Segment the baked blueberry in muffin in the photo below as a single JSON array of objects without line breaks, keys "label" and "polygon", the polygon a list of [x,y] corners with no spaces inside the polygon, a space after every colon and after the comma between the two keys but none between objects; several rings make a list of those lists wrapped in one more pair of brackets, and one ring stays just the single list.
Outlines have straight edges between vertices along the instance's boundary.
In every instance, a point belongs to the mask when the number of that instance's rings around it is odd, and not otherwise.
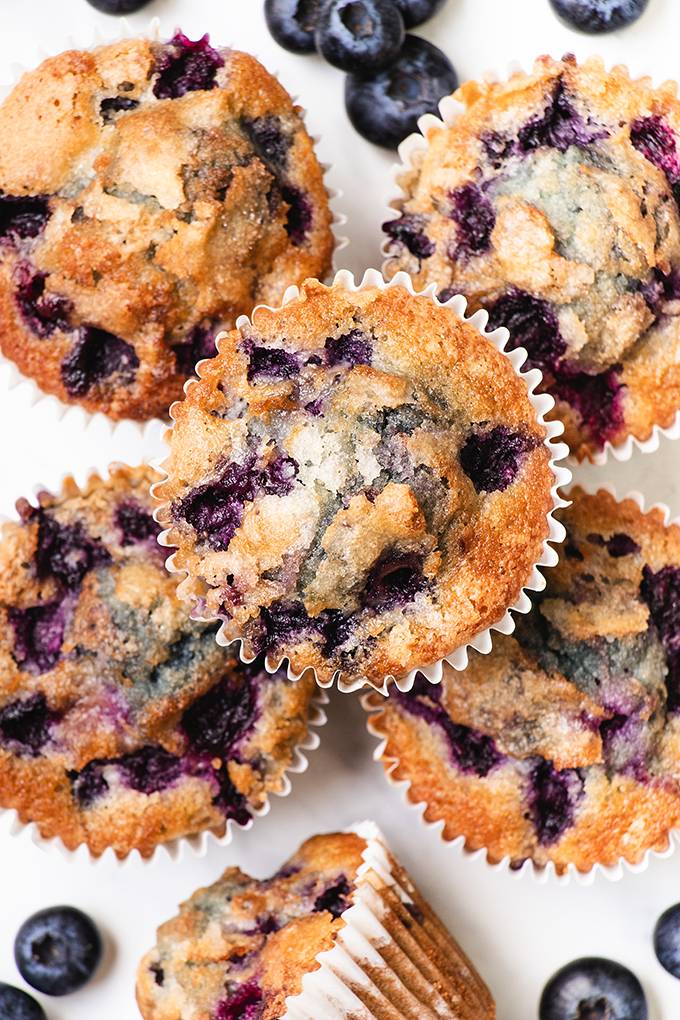
[{"label": "baked blueberry in muffin", "polygon": [[502,617],[528,579],[548,534],[553,480],[545,428],[537,420],[524,382],[494,345],[452,311],[401,287],[350,289],[307,281],[299,297],[278,311],[259,310],[252,325],[244,322],[221,343],[219,356],[203,365],[200,378],[175,408],[167,479],[155,491],[162,504],[158,515],[175,547],[174,568],[189,573],[179,593],[196,604],[200,618],[222,619],[225,639],[242,639],[248,656],[266,652],[276,663],[288,656],[295,672],[314,666],[321,683],[383,684],[386,675],[402,676],[451,652]]},{"label": "baked blueberry in muffin", "polygon": [[260,660],[245,666],[232,651],[217,646],[214,626],[191,621],[175,593],[176,581],[166,570],[151,511],[150,485],[156,476],[149,468],[114,468],[109,481],[93,478],[82,492],[70,481],[60,496],[42,495],[37,506],[19,502],[20,522],[5,524],[0,543],[0,806],[17,810],[23,822],[35,822],[44,837],[60,836],[70,849],[85,842],[95,854],[111,846],[122,855],[136,848],[147,855],[158,842],[207,829],[223,832],[230,817],[244,825],[264,804],[267,792],[282,789],[284,771],[306,734],[313,684],[304,680],[295,686],[280,675],[269,676]]},{"label": "baked blueberry in muffin", "polygon": [[373,823],[363,823],[351,831],[311,837],[273,877],[259,881],[230,867],[214,885],[198,891],[180,907],[179,915],[158,928],[156,947],[140,962],[136,995],[144,1020],[317,1020],[332,1016],[338,1020],[370,1015],[381,1020],[494,1020],[495,1004],[480,977],[391,854]]},{"label": "baked blueberry in muffin", "polygon": [[282,86],[250,55],[211,46],[207,35],[195,42],[180,33],[166,43],[132,39],[86,51],[69,51],[49,59],[22,78],[0,108],[0,350],[46,392],[115,418],[146,418],[165,414],[199,359],[214,354],[214,335],[260,302],[277,302],[288,284],[328,272],[332,250],[331,217],[321,169],[299,112]]},{"label": "baked blueberry in muffin", "polygon": [[680,824],[680,526],[667,526],[659,509],[644,514],[632,500],[619,503],[604,490],[590,496],[576,489],[573,506],[562,515],[568,533],[560,564],[548,574],[548,585],[512,635],[497,639],[489,656],[474,656],[464,674],[446,673],[440,688],[421,682],[408,695],[394,691],[387,701],[372,696],[366,706],[377,711],[369,726],[386,740],[382,759],[394,777],[410,781],[410,799],[425,803],[427,820],[443,820],[446,839],[464,836],[469,849],[486,848],[492,862],[507,857],[517,866],[528,858],[541,866],[552,862],[559,873],[571,865],[582,871],[619,861],[638,862],[647,850],[665,848],[670,830]]},{"label": "baked blueberry in muffin", "polygon": [[655,425],[669,426],[680,408],[680,106],[672,82],[653,90],[648,78],[633,82],[620,66],[609,72],[594,58],[579,66],[571,55],[559,61],[541,57],[530,74],[514,73],[507,82],[468,82],[454,94],[462,108],[449,127],[430,128],[427,146],[399,176],[403,196],[396,204],[397,218],[385,223],[388,276],[406,268],[421,286],[435,282],[441,295],[463,292],[474,307],[488,308],[491,326],[507,325],[513,345],[526,347],[531,363],[543,371],[545,388],[557,399],[555,414],[565,422],[569,446],[579,458],[594,456],[609,442],[617,446],[628,436],[646,440]]}]

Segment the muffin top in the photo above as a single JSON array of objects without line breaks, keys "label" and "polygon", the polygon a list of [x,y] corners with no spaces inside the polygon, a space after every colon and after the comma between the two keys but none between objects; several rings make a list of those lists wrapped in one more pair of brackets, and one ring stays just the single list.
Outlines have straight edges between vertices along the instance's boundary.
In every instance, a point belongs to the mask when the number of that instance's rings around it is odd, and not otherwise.
[{"label": "muffin top", "polygon": [[400,217],[385,224],[388,275],[407,268],[420,285],[434,282],[443,295],[462,291],[474,306],[489,309],[491,326],[507,325],[513,345],[527,348],[531,363],[544,371],[545,386],[557,400],[555,413],[565,422],[568,443],[578,458],[595,455],[607,441],[619,445],[628,435],[648,439],[654,425],[669,426],[680,406],[680,230],[680,105],[672,82],[653,90],[649,79],[632,82],[621,66],[607,72],[598,59],[580,65],[569,55],[560,61],[540,57],[531,74],[514,73],[507,82],[468,82],[453,95],[462,106],[450,126],[429,129],[426,149],[418,152],[399,178],[403,196],[396,204]]},{"label": "muffin top", "polygon": [[168,477],[154,493],[164,503],[158,512],[170,544],[179,547],[172,564],[189,575],[178,591],[193,602],[200,618],[220,618],[225,639],[242,638],[248,655],[266,651],[277,662],[286,655],[295,672],[314,666],[320,682],[383,684],[387,675],[399,676],[450,653],[500,618],[526,584],[548,534],[553,479],[549,451],[523,381],[493,344],[451,311],[400,286],[354,290],[307,281],[299,297],[277,311],[263,309],[220,342],[220,355],[201,367],[201,378],[173,410]]},{"label": "muffin top", "polygon": [[[573,506],[562,515],[568,535],[560,564],[549,573],[547,588],[536,600],[531,614],[518,621],[515,634],[497,639],[489,656],[474,656],[464,674],[446,672],[440,689],[421,682],[409,695],[396,692],[384,703],[372,697],[370,707],[380,712],[370,726],[388,741],[383,758],[394,765],[394,776],[410,780],[412,800],[425,801],[428,820],[444,820],[447,839],[463,835],[469,848],[485,847],[492,861],[508,856],[516,866],[527,859],[565,871],[570,864],[585,872],[598,863],[613,866],[621,857],[636,863],[648,849],[666,847],[670,830],[680,823],[680,526],[667,527],[659,509],[643,514],[632,500],[619,503],[605,491],[590,496],[576,489]],[[431,800],[436,776],[437,802]]]},{"label": "muffin top", "polygon": [[282,790],[285,770],[294,758],[296,746],[305,740],[315,685],[311,677],[292,685],[283,672],[270,676],[259,659],[245,667],[235,653],[216,644],[214,626],[191,621],[176,595],[176,579],[166,572],[151,513],[150,483],[156,477],[148,467],[114,469],[109,480],[93,478],[82,492],[70,481],[60,496],[41,495],[38,507],[20,501],[21,522],[4,525],[0,549],[0,806],[16,809],[24,822],[35,822],[44,837],[59,836],[71,848],[85,842],[96,854],[111,846],[121,855],[135,849],[149,854],[157,843],[207,829],[223,832],[230,817],[244,825],[265,804],[267,792]]},{"label": "muffin top", "polygon": [[86,51],[65,51],[24,75],[0,108],[0,350],[47,392],[118,419],[164,415],[198,360],[214,353],[214,334],[260,302],[278,302],[288,284],[329,271],[333,243],[327,193],[309,135],[287,92],[252,56],[210,46],[207,35],[195,43],[179,33],[166,44],[136,38]]}]

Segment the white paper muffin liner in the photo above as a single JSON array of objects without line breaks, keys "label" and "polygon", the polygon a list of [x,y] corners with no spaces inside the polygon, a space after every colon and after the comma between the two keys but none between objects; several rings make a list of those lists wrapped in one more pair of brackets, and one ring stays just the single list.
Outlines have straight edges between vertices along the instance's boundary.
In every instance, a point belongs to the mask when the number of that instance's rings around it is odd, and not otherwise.
[{"label": "white paper muffin liner", "polygon": [[[225,846],[231,843],[235,829],[250,830],[257,818],[266,816],[271,808],[271,796],[287,797],[292,789],[291,775],[303,774],[309,766],[308,753],[317,749],[321,741],[318,730],[328,722],[325,708],[329,700],[326,692],[317,687],[310,703],[306,736],[294,748],[290,763],[281,774],[281,788],[265,795],[265,801],[259,809],[247,806],[252,817],[244,826],[231,819],[227,819],[224,833],[220,835],[210,830],[176,838],[156,845],[152,853],[146,857],[135,849],[123,857],[117,856],[111,846],[97,856],[83,843],[71,851],[59,836],[48,838],[42,836],[37,822],[23,822],[15,809],[0,807],[0,833],[29,841],[43,850],[58,853],[69,861],[77,859],[93,865],[112,860],[121,867],[131,860],[137,860],[147,867],[161,859],[182,860],[187,856],[203,858],[212,845]],[[53,486],[36,485],[30,503],[36,506],[39,493],[47,491],[57,496],[72,479],[83,491],[92,482],[99,479],[107,480],[114,469],[120,466],[135,467],[145,462],[142,457],[133,463],[122,465],[113,462],[106,470],[94,468],[76,478],[70,474],[62,475],[60,482]],[[0,514],[0,538],[5,524],[18,518]]]},{"label": "white paper muffin liner", "polygon": [[[510,333],[503,327],[487,333],[488,314],[481,310],[466,319],[466,299],[459,294],[442,303],[437,297],[434,284],[418,292],[408,274],[400,272],[388,283],[377,270],[368,269],[358,284],[348,270],[340,270],[331,284],[354,293],[373,288],[387,290],[393,287],[404,287],[414,296],[428,297],[436,306],[450,308],[456,316],[472,326],[509,360],[516,374],[525,381],[528,396],[539,422],[546,430],[545,444],[550,454],[550,467],[554,480],[551,489],[552,506],[547,516],[549,532],[542,544],[541,554],[523,585],[517,598],[493,625],[482,630],[470,641],[453,650],[442,659],[410,670],[405,676],[395,680],[401,691],[410,691],[418,672],[434,683],[440,682],[444,660],[459,671],[467,666],[469,647],[485,654],[491,650],[494,631],[511,634],[515,626],[512,612],[527,613],[531,604],[527,591],[542,591],[546,583],[540,568],[555,566],[559,558],[554,546],[561,543],[565,536],[564,526],[554,518],[555,511],[568,504],[558,492],[571,481],[571,471],[562,463],[569,451],[559,439],[564,429],[561,422],[546,420],[545,415],[555,405],[551,395],[535,392],[543,377],[538,369],[523,370],[527,355],[523,347],[505,351]],[[328,681],[320,681],[314,670],[318,685],[329,688],[335,681],[342,692],[351,692],[367,686],[386,692],[388,683],[395,678],[387,676],[380,685],[361,678],[349,681],[335,675]],[[174,552],[166,563],[169,570],[183,575],[184,579],[178,586],[178,593],[189,602],[194,602],[188,588],[189,583],[188,572],[176,565]],[[242,638],[227,640],[223,625],[216,636],[221,644],[240,643],[240,657],[245,661]],[[300,297],[299,287],[292,286],[285,292],[281,308]],[[251,317],[243,316],[237,321],[236,329],[248,325],[261,307],[271,311],[278,310],[268,306],[258,306]],[[159,542],[169,548],[175,548],[170,539],[172,529],[167,529],[159,535]],[[297,672],[287,659],[289,679],[298,680],[309,666]],[[266,660],[267,670],[274,671],[284,659],[275,659],[268,656]],[[215,619],[200,615],[200,608],[193,604],[192,617],[202,620]],[[164,459],[154,465],[167,478]],[[163,513],[166,504],[161,503],[155,514],[157,521]],[[185,385],[185,394],[197,380],[191,379]],[[166,446],[175,424],[165,434]],[[198,362],[197,374],[200,379],[203,362]],[[223,338],[226,333],[217,337],[218,351]],[[180,402],[170,407],[170,415],[174,421],[173,410]]]},{"label": "white paper muffin liner", "polygon": [[[12,360],[0,353],[0,387],[9,390],[23,385],[26,393],[25,404],[27,414],[38,403],[44,400],[51,400],[58,409],[58,421],[67,413],[77,411],[82,419],[82,430],[89,429],[93,424],[106,429],[108,435],[116,435],[121,428],[133,428],[141,434],[150,421],[166,423],[169,418],[141,420],[127,418],[113,419],[102,412],[90,412],[77,403],[65,403],[55,395],[45,393],[33,379],[23,374]],[[89,36],[89,42],[85,43],[72,33],[65,37],[63,46],[48,48],[36,42],[35,55],[28,66],[15,62],[10,67],[10,81],[0,82],[0,103],[6,98],[24,73],[35,68],[47,58],[69,49],[91,50],[97,47],[136,38],[146,38],[157,43],[166,35],[161,30],[160,18],[152,18],[145,30],[135,30],[125,18],[120,18],[111,23],[113,31],[103,31],[100,25],[95,26]],[[335,241],[331,267],[331,275],[335,271],[337,254],[348,246],[349,240],[343,232],[348,218],[337,210],[344,192],[326,186],[332,218],[332,230]],[[332,165],[319,162],[325,179],[332,171]],[[319,135],[310,135],[316,151],[321,140]],[[298,106],[302,121],[306,120],[306,111]],[[297,106],[297,97],[291,96],[292,102]],[[269,71],[273,76],[279,78],[277,72]],[[217,45],[222,47],[226,45],[218,41]]]},{"label": "white paper muffin liner", "polygon": [[[402,175],[416,170],[423,154],[428,147],[428,133],[434,129],[451,128],[466,109],[452,94],[443,98],[439,104],[439,116],[427,114],[418,119],[418,130],[405,138],[398,147],[399,162],[394,164],[391,171],[396,192],[387,204],[386,220],[396,219],[402,214],[404,202],[410,197],[401,184]],[[606,440],[602,449],[589,455],[587,460],[598,466],[606,465],[610,453],[618,462],[628,461],[636,450],[645,453],[655,452],[658,448],[662,437],[671,440],[680,439],[680,408],[672,423],[664,427],[654,424],[650,434],[646,439],[640,439],[630,434],[617,446]],[[507,65],[505,77],[493,71],[488,71],[477,77],[486,82],[497,82],[506,80],[514,73],[528,74],[520,62],[512,61]],[[381,269],[386,273],[390,258],[388,251],[389,239],[384,238],[381,249],[384,258]],[[631,77],[626,65],[617,64],[617,68],[622,68]],[[577,459],[569,454],[569,463],[578,463]]]},{"label": "white paper muffin liner", "polygon": [[[503,872],[513,879],[562,886],[575,882],[579,885],[588,886],[601,876],[612,882],[618,881],[628,874],[639,874],[647,870],[651,859],[668,859],[680,845],[680,828],[668,829],[667,846],[662,849],[648,849],[639,861],[633,863],[622,856],[613,866],[596,863],[590,870],[583,872],[570,863],[564,873],[558,873],[553,862],[540,867],[528,858],[519,868],[513,867],[509,855],[498,861],[490,859],[486,848],[468,849],[464,834],[449,840],[444,835],[445,819],[429,820],[424,816],[430,806],[425,800],[416,801],[412,795],[411,780],[394,778],[401,762],[398,757],[386,754],[388,740],[375,719],[382,707],[377,698],[378,691],[363,692],[361,703],[367,714],[367,729],[379,742],[373,753],[373,760],[381,766],[389,785],[400,792],[405,808],[413,818],[413,824],[422,824],[435,831],[458,855],[467,860],[483,860],[494,872]],[[630,491],[620,500],[614,487],[610,484],[588,485],[578,482],[578,487],[588,494],[593,495],[599,492],[607,492],[620,503],[632,500],[644,515],[658,510],[663,514],[664,526],[680,526],[680,517],[673,518],[666,504],[657,502],[645,508],[645,496],[637,491]]]},{"label": "white paper muffin liner", "polygon": [[[318,969],[304,975],[301,994],[287,998],[283,1020],[417,1020],[493,1020],[495,1011],[490,994],[470,962],[414,887],[409,877],[393,858],[377,826],[371,822],[363,822],[349,829],[367,841],[362,864],[357,873],[353,904],[341,915],[344,926],[338,933],[333,948],[317,955]],[[408,922],[398,912],[402,904],[406,907]]]}]

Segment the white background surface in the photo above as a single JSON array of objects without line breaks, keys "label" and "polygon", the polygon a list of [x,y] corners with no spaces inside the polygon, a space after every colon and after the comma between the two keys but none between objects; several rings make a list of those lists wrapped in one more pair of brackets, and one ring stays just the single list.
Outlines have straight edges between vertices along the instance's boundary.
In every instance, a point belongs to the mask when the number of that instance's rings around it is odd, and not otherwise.
[{"label": "white background surface", "polygon": [[[543,885],[492,870],[483,860],[465,859],[403,807],[400,793],[388,787],[379,766],[370,761],[374,743],[365,733],[363,714],[353,696],[334,696],[320,751],[312,753],[309,772],[295,779],[293,793],[287,800],[275,799],[271,813],[226,848],[213,848],[203,860],[191,856],[149,868],[134,860],[121,869],[106,860],[95,867],[41,851],[23,837],[11,837],[0,819],[0,980],[20,983],[12,958],[12,941],[19,924],[34,910],[65,901],[79,906],[94,916],[108,937],[107,961],[95,983],[68,1000],[43,1001],[50,1020],[133,1020],[137,1015],[133,993],[136,961],[152,942],[156,925],[173,914],[178,900],[217,877],[223,867],[236,863],[260,876],[276,869],[305,836],[370,816],[377,820],[426,894],[480,968],[497,998],[499,1020],[535,1020],[541,987],[557,967],[582,954],[608,955],[632,967],[643,981],[650,1001],[650,1020],[680,1020],[680,982],[663,972],[652,953],[651,932],[660,911],[680,899],[680,854],[669,860],[655,860],[643,875],[628,874],[616,885],[600,877],[592,887]],[[278,48],[265,32],[261,0],[156,0],[129,22],[142,30],[156,14],[169,35],[178,23],[192,38],[208,29],[217,44],[232,43],[259,55],[308,109],[312,132],[321,134],[320,157],[334,165],[330,183],[346,192],[336,206],[348,215],[351,246],[340,259],[356,272],[379,263],[379,226],[389,194],[391,157],[358,138],[347,123],[342,102],[343,76],[314,57],[295,57]],[[537,53],[575,51],[579,57],[599,51],[608,62],[626,62],[635,74],[650,73],[656,81],[680,75],[680,6],[676,0],[650,0],[648,12],[635,27],[597,41],[571,33],[554,19],[546,0],[451,0],[436,20],[418,30],[447,50],[463,79],[492,68],[502,72],[512,59],[528,64]],[[97,425],[84,436],[79,412],[70,412],[62,422],[52,401],[32,410],[25,385],[7,394],[6,375],[0,369],[0,512],[9,513],[16,497],[31,493],[37,481],[53,485],[63,473],[120,458],[139,459],[139,446],[125,429],[113,438]],[[52,53],[64,48],[70,34],[82,45],[90,44],[94,25],[115,33],[116,20],[96,13],[82,0],[0,0],[0,81],[9,79],[14,62],[34,63],[38,44]],[[634,488],[644,491],[650,503],[661,499],[680,515],[680,445],[664,442],[657,454],[635,456],[629,464],[580,471],[580,477],[614,482],[621,493]]]}]

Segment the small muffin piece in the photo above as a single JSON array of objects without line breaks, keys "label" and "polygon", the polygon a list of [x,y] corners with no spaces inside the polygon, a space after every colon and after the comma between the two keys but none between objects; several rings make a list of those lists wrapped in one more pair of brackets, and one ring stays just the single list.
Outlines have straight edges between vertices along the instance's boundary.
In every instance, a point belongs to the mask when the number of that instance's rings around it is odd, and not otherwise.
[{"label": "small muffin piece", "polygon": [[260,302],[278,302],[288,284],[329,272],[333,245],[330,211],[321,168],[299,111],[283,87],[249,54],[211,47],[207,35],[195,43],[179,33],[166,44],[135,38],[85,51],[69,51],[45,60],[37,69],[24,75],[0,108],[0,350],[47,393],[119,419],[164,416],[199,359],[214,354],[214,336]]},{"label": "small muffin piece", "polygon": [[313,837],[271,878],[259,881],[232,867],[212,886],[198,891],[180,908],[179,916],[159,927],[156,947],[140,962],[136,995],[144,1020],[317,1020],[331,1016],[339,1020],[368,1016],[381,1020],[494,1020],[494,1002],[480,977],[391,854],[374,824],[364,823],[347,832]]},{"label": "small muffin piece", "polygon": [[518,72],[504,82],[467,82],[453,96],[463,107],[451,126],[427,131],[428,147],[399,178],[404,195],[395,206],[401,215],[383,226],[388,236],[386,273],[407,269],[421,286],[435,282],[441,294],[464,292],[473,307],[489,309],[491,326],[507,325],[514,345],[526,347],[532,364],[544,371],[544,386],[556,399],[555,415],[565,422],[568,444],[579,458],[595,456],[608,441],[617,446],[629,436],[647,440],[654,426],[669,426],[680,409],[680,108],[674,82],[654,90],[649,79],[632,81],[623,67],[606,70],[598,58],[580,65],[569,55],[559,61],[541,56],[530,75]]},{"label": "small muffin piece", "polygon": [[284,675],[269,676],[260,661],[245,667],[234,651],[217,646],[214,626],[190,620],[176,595],[176,580],[164,568],[164,550],[157,544],[149,488],[156,475],[147,467],[134,468],[113,468],[109,481],[94,477],[82,491],[70,480],[60,496],[41,495],[38,507],[20,501],[21,522],[4,525],[0,546],[0,807],[16,809],[23,822],[35,822],[44,837],[60,836],[70,849],[84,842],[97,854],[111,846],[121,855],[135,848],[148,854],[158,842],[207,829],[223,832],[231,816],[243,824],[264,805],[268,791],[282,789],[284,772],[305,737],[314,685],[311,679],[294,686]]},{"label": "small muffin piece", "polygon": [[394,690],[386,701],[371,695],[364,704],[374,713],[368,727],[387,741],[381,758],[394,779],[410,781],[410,800],[425,803],[427,820],[443,820],[445,839],[464,836],[469,849],[485,848],[492,862],[507,857],[517,866],[528,858],[541,867],[552,862],[559,873],[572,864],[580,871],[620,861],[638,862],[647,850],[666,848],[670,831],[680,824],[680,526],[666,527],[660,510],[643,514],[633,501],[618,502],[605,491],[590,496],[576,489],[573,506],[562,515],[568,533],[561,564],[549,573],[547,587],[513,634],[497,640],[489,657],[475,654],[464,674],[446,671],[440,689],[421,681],[408,695]]},{"label": "small muffin piece", "polygon": [[169,543],[178,547],[172,565],[190,576],[179,588],[180,595],[198,601],[202,618],[221,618],[227,639],[243,638],[248,655],[265,651],[275,660],[288,656],[296,673],[311,665],[324,685],[338,677],[343,685],[376,684],[445,656],[500,619],[527,582],[548,535],[553,479],[545,429],[537,420],[525,383],[491,342],[450,310],[400,287],[365,287],[357,292],[308,280],[299,297],[278,311],[259,310],[253,325],[245,323],[221,342],[219,356],[207,363],[174,414],[166,481],[155,488]]}]

